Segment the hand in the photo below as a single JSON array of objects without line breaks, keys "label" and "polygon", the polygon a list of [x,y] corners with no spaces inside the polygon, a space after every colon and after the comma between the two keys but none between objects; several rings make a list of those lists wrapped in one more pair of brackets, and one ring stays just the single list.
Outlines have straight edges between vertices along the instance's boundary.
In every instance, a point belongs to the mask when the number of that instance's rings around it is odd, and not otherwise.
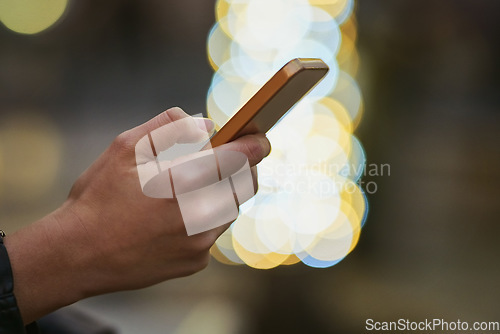
[{"label": "hand", "polygon": [[[192,274],[206,267],[210,257],[209,250],[219,236],[228,228],[229,224],[192,236],[187,235],[177,200],[151,198],[144,195],[139,181],[135,157],[135,147],[139,139],[161,126],[188,116],[180,108],[173,108],[159,115],[146,123],[119,135],[111,145],[77,181],[71,191],[68,200],[56,211],[39,221],[5,238],[5,242],[11,259],[14,275],[15,293],[24,321],[28,323],[56,309],[87,297],[114,291],[142,288],[173,278]],[[269,142],[263,134],[245,136],[220,147],[220,149],[242,152],[247,156],[251,166],[256,166],[270,151]],[[226,204],[205,197],[204,214],[208,219]],[[203,123],[209,128],[214,126],[209,119],[195,119],[191,124]],[[195,129],[180,128],[173,136]]]}]

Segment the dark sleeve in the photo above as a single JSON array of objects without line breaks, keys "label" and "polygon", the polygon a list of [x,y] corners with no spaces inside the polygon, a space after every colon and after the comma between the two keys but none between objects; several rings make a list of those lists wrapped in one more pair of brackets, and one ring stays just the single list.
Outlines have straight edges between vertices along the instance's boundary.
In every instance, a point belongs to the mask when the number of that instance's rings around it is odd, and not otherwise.
[{"label": "dark sleeve", "polygon": [[38,333],[37,325],[35,323],[31,324],[25,328],[17,304],[13,291],[13,279],[11,266],[7,251],[3,242],[3,231],[0,231],[0,334],[34,334]]},{"label": "dark sleeve", "polygon": [[61,309],[42,318],[37,321],[41,334],[117,334],[118,332],[115,328],[89,315],[75,307],[70,306]]}]

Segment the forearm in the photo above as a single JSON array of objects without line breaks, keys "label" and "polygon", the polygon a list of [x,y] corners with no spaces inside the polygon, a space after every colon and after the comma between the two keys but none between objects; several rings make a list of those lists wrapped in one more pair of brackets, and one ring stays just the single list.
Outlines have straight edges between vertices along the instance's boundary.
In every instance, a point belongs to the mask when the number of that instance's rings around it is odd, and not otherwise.
[{"label": "forearm", "polygon": [[24,323],[27,324],[59,308],[75,302],[85,297],[81,285],[85,278],[81,276],[82,269],[85,256],[82,252],[83,247],[82,240],[78,240],[75,234],[75,228],[77,224],[67,210],[61,208],[55,212],[5,238],[4,242],[10,257],[14,280],[14,292]]}]

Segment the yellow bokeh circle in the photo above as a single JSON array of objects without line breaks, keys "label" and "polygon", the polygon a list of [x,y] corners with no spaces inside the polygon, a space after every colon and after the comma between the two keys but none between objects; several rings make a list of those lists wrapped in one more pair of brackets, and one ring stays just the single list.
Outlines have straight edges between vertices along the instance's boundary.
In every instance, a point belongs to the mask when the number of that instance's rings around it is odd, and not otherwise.
[{"label": "yellow bokeh circle", "polygon": [[64,13],[68,4],[68,0],[2,0],[0,3],[0,20],[6,27],[15,32],[23,34],[35,34],[45,30],[58,21]]}]

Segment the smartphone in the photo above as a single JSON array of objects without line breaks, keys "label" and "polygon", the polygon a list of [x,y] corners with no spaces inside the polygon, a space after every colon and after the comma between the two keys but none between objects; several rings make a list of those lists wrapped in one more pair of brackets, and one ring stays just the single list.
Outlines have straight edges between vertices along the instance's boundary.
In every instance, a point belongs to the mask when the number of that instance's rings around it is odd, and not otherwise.
[{"label": "smartphone", "polygon": [[292,107],[321,81],[327,73],[329,69],[327,65],[320,59],[312,58],[297,58],[290,61],[275,74],[242,108],[210,139],[212,147],[216,147],[231,141],[237,138],[243,134],[258,133],[265,133],[271,129]]}]

